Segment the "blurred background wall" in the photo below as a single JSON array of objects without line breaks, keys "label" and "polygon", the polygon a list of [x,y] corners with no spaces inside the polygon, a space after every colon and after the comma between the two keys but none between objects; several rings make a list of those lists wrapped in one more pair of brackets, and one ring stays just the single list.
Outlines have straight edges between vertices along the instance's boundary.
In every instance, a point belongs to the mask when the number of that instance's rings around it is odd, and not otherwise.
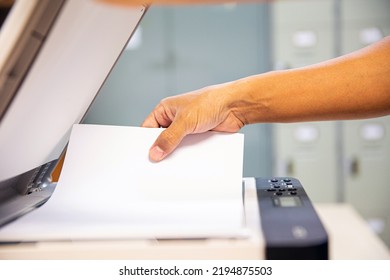
[{"label": "blurred background wall", "polygon": [[[221,83],[272,70],[295,68],[319,62],[362,48],[390,34],[390,0],[281,0],[268,3],[170,7],[152,6],[98,95],[85,121],[89,123],[138,126],[162,98],[201,88],[213,84]],[[293,176],[300,179],[312,200],[317,203],[351,203],[390,247],[390,117],[373,119],[341,122],[319,122],[288,124],[258,124],[244,127],[241,132],[245,134],[244,176]]]}]

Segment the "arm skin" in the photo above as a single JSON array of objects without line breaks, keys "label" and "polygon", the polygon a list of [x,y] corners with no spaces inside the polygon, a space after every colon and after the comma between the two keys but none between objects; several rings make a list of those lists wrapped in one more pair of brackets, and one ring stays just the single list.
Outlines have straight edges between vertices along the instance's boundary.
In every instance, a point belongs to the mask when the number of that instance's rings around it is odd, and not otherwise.
[{"label": "arm skin", "polygon": [[237,132],[246,124],[276,122],[296,122],[307,121],[360,119],[390,115],[390,36],[381,41],[363,49],[341,57],[310,66],[291,70],[275,71],[249,77],[228,83],[208,87],[184,94],[163,99],[143,122],[142,127],[166,127],[152,146],[149,152],[151,160],[160,161],[172,152],[187,134],[200,133],[210,130],[229,132]]}]

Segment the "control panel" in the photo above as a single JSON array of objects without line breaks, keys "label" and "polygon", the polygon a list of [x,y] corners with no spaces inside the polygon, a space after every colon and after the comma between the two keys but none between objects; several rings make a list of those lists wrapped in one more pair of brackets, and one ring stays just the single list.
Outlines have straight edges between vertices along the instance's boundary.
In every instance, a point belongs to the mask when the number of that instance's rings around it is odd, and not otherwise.
[{"label": "control panel", "polygon": [[262,230],[266,243],[266,259],[328,259],[328,236],[308,196],[299,180],[289,177],[278,177],[276,178],[256,178],[256,188],[260,214],[260,218]]}]

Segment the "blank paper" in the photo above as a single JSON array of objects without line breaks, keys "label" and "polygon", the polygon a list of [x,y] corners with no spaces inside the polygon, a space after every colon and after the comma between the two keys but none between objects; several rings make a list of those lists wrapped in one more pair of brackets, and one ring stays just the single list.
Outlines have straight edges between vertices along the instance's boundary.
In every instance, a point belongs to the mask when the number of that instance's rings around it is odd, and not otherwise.
[{"label": "blank paper", "polygon": [[150,238],[198,238],[239,236],[243,229],[242,174],[243,160],[243,135],[238,133],[225,133],[209,132],[187,136],[176,150],[164,160],[158,163],[150,162],[148,155],[149,149],[163,129],[94,125],[74,125],[72,131],[62,172],[54,194],[46,204],[5,227],[0,230],[0,240],[16,240],[20,241],[37,240],[64,240]]}]

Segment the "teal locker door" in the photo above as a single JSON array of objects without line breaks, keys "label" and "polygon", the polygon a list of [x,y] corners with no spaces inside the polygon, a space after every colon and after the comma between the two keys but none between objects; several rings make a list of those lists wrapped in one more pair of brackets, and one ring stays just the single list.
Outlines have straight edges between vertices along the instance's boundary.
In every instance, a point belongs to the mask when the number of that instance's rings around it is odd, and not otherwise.
[{"label": "teal locker door", "polygon": [[99,93],[86,118],[85,122],[89,123],[119,125],[128,125],[139,126],[148,114],[160,100],[166,96],[170,81],[167,78],[173,70],[167,59],[168,31],[165,26],[165,21],[167,9],[163,8],[155,9],[151,7],[147,12],[125,51],[122,54]]},{"label": "teal locker door", "polygon": [[345,165],[345,194],[346,202],[351,203],[371,225],[386,242],[390,246],[390,193],[389,195],[390,184],[390,117],[377,118],[365,120],[348,122],[344,129]]},{"label": "teal locker door", "polygon": [[[335,202],[339,200],[339,190],[338,173],[340,168],[337,151],[337,122],[312,122],[295,124],[276,124],[274,129],[275,139],[275,170],[277,176],[293,176],[299,178],[313,202]],[[275,69],[297,68],[320,62],[334,57],[334,11],[333,0],[302,0],[298,1],[276,1],[273,11],[274,52]]]},{"label": "teal locker door", "polygon": [[[174,56],[176,68],[174,79],[174,89],[177,93],[189,91],[206,86],[230,81],[269,70],[270,61],[269,6],[265,4],[230,4],[213,6],[183,7],[173,9],[170,21],[174,36],[171,52]],[[270,176],[272,172],[271,160],[272,156],[270,125],[252,125],[240,130],[245,136],[244,176]]]}]

